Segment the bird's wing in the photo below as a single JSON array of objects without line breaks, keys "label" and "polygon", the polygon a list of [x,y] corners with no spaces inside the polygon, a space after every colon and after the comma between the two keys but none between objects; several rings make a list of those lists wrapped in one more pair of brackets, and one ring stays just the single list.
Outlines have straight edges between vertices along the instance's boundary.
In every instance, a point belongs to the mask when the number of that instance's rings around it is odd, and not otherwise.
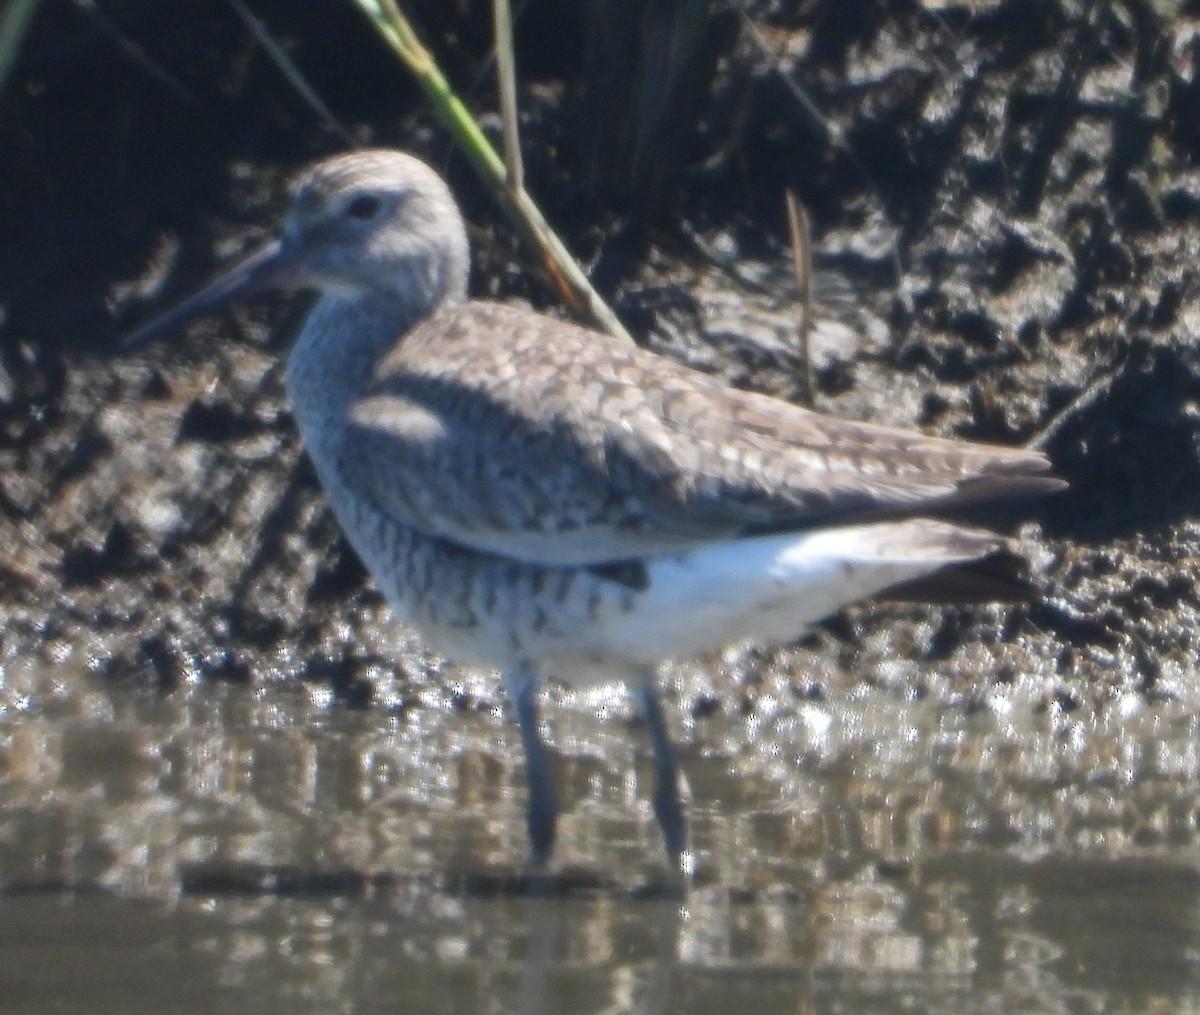
[{"label": "bird's wing", "polygon": [[412,331],[378,365],[372,388],[351,408],[341,462],[342,479],[397,522],[468,547],[547,565],[596,565],[679,549],[743,533],[833,524],[840,521],[927,513],[966,502],[1044,492],[1063,484],[1042,475],[1050,463],[1037,452],[941,439],[822,415],[767,397],[730,388],[686,367],[590,331],[517,308],[474,301],[437,314]]}]

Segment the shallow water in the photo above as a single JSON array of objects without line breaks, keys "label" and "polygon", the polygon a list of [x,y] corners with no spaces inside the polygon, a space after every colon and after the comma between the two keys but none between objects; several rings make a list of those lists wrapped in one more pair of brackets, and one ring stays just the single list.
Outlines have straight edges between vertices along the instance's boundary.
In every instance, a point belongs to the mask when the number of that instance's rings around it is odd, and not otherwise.
[{"label": "shallow water", "polygon": [[1180,706],[1129,703],[1104,721],[1036,711],[1021,699],[978,715],[858,688],[825,702],[769,700],[758,715],[697,718],[672,711],[691,787],[696,876],[685,890],[666,871],[648,803],[649,764],[641,732],[617,698],[577,699],[545,708],[565,802],[558,867],[542,882],[524,877],[523,782],[518,737],[502,714],[425,706],[399,713],[331,708],[296,684],[257,689],[199,684],[163,697],[122,689],[67,667],[60,673],[9,670],[0,721],[0,1011],[455,1012],[1093,1012],[1200,1011],[1200,877],[1195,724]]}]

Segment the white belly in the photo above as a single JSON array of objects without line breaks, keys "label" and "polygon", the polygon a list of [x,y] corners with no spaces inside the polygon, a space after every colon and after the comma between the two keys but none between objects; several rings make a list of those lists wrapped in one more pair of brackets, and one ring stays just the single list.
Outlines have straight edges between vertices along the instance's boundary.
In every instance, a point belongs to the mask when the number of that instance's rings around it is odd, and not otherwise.
[{"label": "white belly", "polygon": [[585,569],[541,567],[455,548],[393,526],[374,512],[339,510],[340,521],[400,620],[413,626],[431,649],[457,662],[501,669],[522,665],[574,685],[647,678],[661,661],[706,655],[740,640],[766,644],[792,641],[813,623],[849,603],[973,555],[930,552],[927,540],[920,552],[910,551],[904,535],[907,527],[938,525],[924,520],[847,527],[733,540],[693,550],[645,558],[647,586],[637,590]]}]

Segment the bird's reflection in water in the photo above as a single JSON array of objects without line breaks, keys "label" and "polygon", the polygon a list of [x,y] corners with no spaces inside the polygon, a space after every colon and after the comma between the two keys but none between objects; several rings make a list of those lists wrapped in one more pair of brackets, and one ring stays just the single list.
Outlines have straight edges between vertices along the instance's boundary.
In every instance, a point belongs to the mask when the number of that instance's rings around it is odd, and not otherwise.
[{"label": "bird's reflection in water", "polygon": [[[678,961],[680,933],[685,906],[681,898],[677,896],[648,899],[639,904],[644,929],[652,942],[650,950],[637,961],[631,961],[616,971],[611,981],[613,995],[608,1006],[594,1009],[638,1015],[659,1015],[667,1011],[672,995]],[[571,911],[578,906],[577,899],[534,893],[523,902],[528,946],[519,982],[516,1015],[550,1015],[564,1010],[554,985],[554,974],[562,968],[564,931],[571,923]]]}]

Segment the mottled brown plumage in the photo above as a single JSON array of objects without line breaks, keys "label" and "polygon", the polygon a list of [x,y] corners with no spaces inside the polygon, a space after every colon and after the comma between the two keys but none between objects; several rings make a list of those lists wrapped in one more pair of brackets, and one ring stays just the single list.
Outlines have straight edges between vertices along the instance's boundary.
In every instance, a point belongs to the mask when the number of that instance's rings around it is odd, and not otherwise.
[{"label": "mottled brown plumage", "polygon": [[[657,697],[654,668],[661,659],[710,652],[733,640],[784,641],[846,602],[883,592],[935,594],[940,579],[953,596],[1004,594],[1011,558],[1000,536],[931,518],[961,504],[1047,492],[1061,487],[1038,452],[955,441],[820,415],[778,400],[740,390],[610,337],[519,308],[466,299],[468,251],[462,219],[444,182],[424,164],[402,153],[371,150],[324,160],[301,181],[282,238],[132,337],[146,339],[236,297],[282,285],[313,287],[321,293],[289,355],[286,384],[300,430],[339,521],[398,615],[447,656],[499,667],[514,698],[527,759],[530,785],[529,824],[535,860],[549,857],[557,807],[536,713],[536,687],[545,674],[578,683],[623,679],[637,690],[648,724],[660,780],[653,801],[672,859],[680,860],[686,843],[676,764]],[[982,585],[961,568],[981,566]]]},{"label": "mottled brown plumage", "polygon": [[592,564],[675,550],[739,535],[935,511],[982,499],[1024,496],[1058,488],[1060,481],[1040,475],[1049,465],[1038,452],[948,440],[819,414],[757,393],[742,391],[615,339],[516,307],[472,300],[442,308],[418,325],[379,362],[365,397],[352,410],[342,477],[393,517],[428,533],[543,564]]}]

